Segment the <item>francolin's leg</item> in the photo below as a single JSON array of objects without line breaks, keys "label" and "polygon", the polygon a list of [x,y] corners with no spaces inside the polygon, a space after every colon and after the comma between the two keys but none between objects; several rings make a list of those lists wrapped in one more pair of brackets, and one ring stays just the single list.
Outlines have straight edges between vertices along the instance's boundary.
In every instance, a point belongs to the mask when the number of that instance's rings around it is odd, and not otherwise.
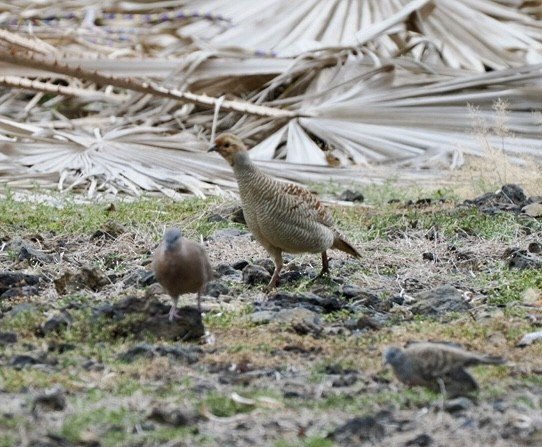
[{"label": "francolin's leg", "polygon": [[330,272],[329,268],[329,264],[327,255],[326,251],[324,251],[321,253],[322,261],[322,269],[320,275],[329,274]]},{"label": "francolin's leg", "polygon": [[268,250],[272,256],[274,263],[275,267],[273,275],[268,285],[268,289],[275,289],[283,266],[282,252],[279,248],[278,250]]}]

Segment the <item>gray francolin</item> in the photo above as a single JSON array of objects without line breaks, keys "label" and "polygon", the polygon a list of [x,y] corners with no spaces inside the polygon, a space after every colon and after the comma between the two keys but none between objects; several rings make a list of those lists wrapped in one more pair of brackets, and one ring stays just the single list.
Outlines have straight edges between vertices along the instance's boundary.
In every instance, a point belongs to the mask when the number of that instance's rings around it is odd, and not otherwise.
[{"label": "gray francolin", "polygon": [[183,238],[181,231],[177,228],[169,228],[164,233],[163,239],[153,255],[152,269],[158,282],[170,296],[173,302],[169,314],[169,319],[172,320],[177,317],[177,307],[179,296],[186,293],[197,293],[198,309],[201,313],[201,295],[213,273],[209,260],[202,246],[195,242]]},{"label": "gray francolin", "polygon": [[322,261],[322,273],[329,273],[328,259],[326,251],[332,248],[340,250],[356,257],[361,257],[357,250],[348,242],[343,237],[335,227],[332,217],[316,197],[303,187],[279,181],[261,171],[252,161],[244,144],[237,136],[225,133],[218,136],[209,151],[216,151],[232,166],[238,185],[244,216],[250,231],[272,257],[275,267],[269,286],[275,289],[283,264],[282,253],[321,253]]},{"label": "gray francolin", "polygon": [[417,385],[426,387],[435,391],[444,391],[450,397],[468,394],[478,389],[478,385],[474,378],[464,368],[481,364],[501,364],[505,362],[505,358],[494,356],[488,356],[467,351],[461,348],[443,343],[422,342],[424,343],[411,343],[406,349],[395,347],[387,347],[383,354],[384,364],[390,364],[396,377],[402,382],[410,386]]}]

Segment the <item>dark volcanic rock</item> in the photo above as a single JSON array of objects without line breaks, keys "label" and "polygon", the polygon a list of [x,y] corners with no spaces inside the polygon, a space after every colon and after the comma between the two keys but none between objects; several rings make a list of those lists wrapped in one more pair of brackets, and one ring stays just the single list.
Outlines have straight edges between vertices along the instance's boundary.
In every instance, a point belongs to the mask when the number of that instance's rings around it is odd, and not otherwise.
[{"label": "dark volcanic rock", "polygon": [[532,242],[528,244],[527,250],[528,252],[534,254],[542,254],[542,244],[537,242]]},{"label": "dark volcanic rock", "polygon": [[66,399],[65,392],[62,386],[55,386],[50,389],[44,391],[45,392],[35,397],[32,404],[32,412],[34,413],[38,410],[42,411],[46,410],[51,411],[63,411],[66,407]]},{"label": "dark volcanic rock", "polygon": [[[45,438],[35,439],[29,440],[28,444],[25,444],[29,447],[76,447],[76,445],[72,443],[64,437],[58,434],[52,433],[48,433]],[[83,443],[80,439],[77,446],[86,447],[100,447],[101,443],[93,444],[86,442]]]},{"label": "dark volcanic rock", "polygon": [[379,330],[382,328],[382,324],[378,321],[366,315],[362,315],[362,316],[355,320],[347,320],[344,325],[347,328],[351,330],[362,330],[366,329],[373,330]]},{"label": "dark volcanic rock", "polygon": [[252,264],[248,264],[242,271],[243,275],[242,278],[244,283],[248,285],[264,284],[268,284],[271,279],[271,274],[263,267],[258,265]]},{"label": "dark volcanic rock", "polygon": [[350,284],[344,284],[342,288],[342,295],[347,299],[357,298],[359,296],[364,292],[362,288],[356,285]]},{"label": "dark volcanic rock", "polygon": [[[218,277],[227,276],[234,276],[238,275],[238,270],[240,269],[235,269],[232,265],[228,264],[219,264],[215,269]],[[248,261],[246,265],[244,266],[248,265]]]},{"label": "dark volcanic rock", "polygon": [[62,275],[54,280],[55,287],[58,293],[61,295],[78,292],[85,289],[95,291],[95,292],[101,290],[105,285],[109,284],[109,280],[105,274],[98,268],[93,266],[82,266],[78,272],[66,272]]},{"label": "dark volcanic rock", "polygon": [[38,276],[25,274],[17,272],[0,272],[0,298],[7,298],[17,296],[25,296],[36,295],[38,292],[38,285],[40,280]]},{"label": "dark volcanic rock", "polygon": [[37,262],[40,264],[47,264],[55,262],[55,258],[51,255],[47,254],[43,251],[34,247],[31,242],[18,238],[12,241],[9,245],[9,249],[17,254],[17,260],[20,261],[27,260]]},{"label": "dark volcanic rock", "polygon": [[275,268],[274,264],[272,260],[268,258],[264,258],[262,259],[258,259],[254,261],[254,264],[263,267],[271,276],[274,272],[274,268]]},{"label": "dark volcanic rock", "polygon": [[138,268],[129,272],[123,279],[125,287],[135,286],[140,287],[146,287],[157,282],[154,273],[151,271],[146,270],[142,268]]},{"label": "dark volcanic rock", "polygon": [[[536,243],[531,243],[527,250],[516,248],[510,248],[506,249],[502,257],[502,258],[506,260],[506,263],[509,268],[516,268],[521,270],[526,269],[535,269],[542,268],[542,257],[538,255]],[[533,250],[535,251],[529,251],[529,248]]]},{"label": "dark volcanic rock", "polygon": [[184,346],[152,345],[147,343],[142,343],[137,345],[136,345],[119,355],[119,359],[126,362],[132,362],[140,357],[150,358],[158,356],[163,356],[189,364],[197,362],[201,349],[191,346],[186,347]]},{"label": "dark volcanic rock", "polygon": [[14,332],[0,332],[0,345],[4,345],[16,343],[17,341],[17,334]]},{"label": "dark volcanic rock", "polygon": [[515,205],[523,205],[528,200],[522,189],[518,185],[512,184],[505,184],[497,194],[500,199],[504,201],[506,200]]},{"label": "dark volcanic rock", "polygon": [[[467,397],[460,396],[455,398],[445,401],[443,405],[444,410],[450,413],[456,413],[467,410],[473,407],[474,405],[473,401]],[[437,411],[439,409],[435,408]]]},{"label": "dark volcanic rock", "polygon": [[218,207],[211,211],[207,218],[207,222],[221,222],[229,220],[236,223],[240,223],[246,226],[246,223],[241,205],[237,204],[231,205],[232,204],[228,204]]},{"label": "dark volcanic rock", "polygon": [[242,271],[245,267],[249,265],[249,261],[245,260],[240,260],[232,264],[233,269]]},{"label": "dark volcanic rock", "polygon": [[405,443],[405,447],[427,447],[432,445],[433,441],[432,437],[426,434],[421,434],[410,440]]},{"label": "dark volcanic rock", "polygon": [[26,354],[17,355],[13,356],[10,360],[9,365],[15,368],[20,369],[29,366],[41,364],[45,364],[45,361],[35,357]]},{"label": "dark volcanic rock", "polygon": [[190,424],[193,418],[187,415],[177,408],[170,409],[166,409],[161,407],[153,407],[147,417],[147,419],[161,424],[165,424],[177,427],[185,426]]},{"label": "dark volcanic rock", "polygon": [[339,200],[353,202],[362,202],[364,201],[364,197],[362,193],[358,191],[346,190],[340,194],[339,199]]},{"label": "dark volcanic rock", "polygon": [[178,317],[169,322],[169,316],[170,305],[161,302],[156,299],[142,299],[135,297],[128,297],[118,302],[105,304],[95,310],[92,319],[96,321],[102,319],[111,324],[108,328],[112,336],[118,337],[135,336],[141,340],[150,335],[168,340],[181,340],[186,341],[199,339],[206,333],[203,324],[200,312],[194,307],[185,306],[178,309]]},{"label": "dark volcanic rock", "polygon": [[425,292],[422,292],[416,295],[417,302],[412,306],[411,310],[414,314],[425,315],[430,315],[437,316],[452,312],[465,312],[470,308],[469,304],[466,302],[461,291],[450,285],[444,285]]},{"label": "dark volcanic rock", "polygon": [[196,308],[185,306],[178,309],[178,317],[169,322],[169,306],[167,306],[167,312],[146,319],[135,326],[136,333],[144,334],[149,333],[160,338],[172,340],[180,340],[187,341],[200,339],[205,333],[201,314]]},{"label": "dark volcanic rock", "polygon": [[497,193],[487,193],[474,199],[465,201],[464,205],[473,205],[480,208],[482,212],[493,213],[507,211],[515,212],[519,213],[523,207],[530,202],[525,195],[522,189],[518,185],[510,184],[506,184]]},{"label": "dark volcanic rock", "polygon": [[221,295],[225,295],[229,293],[230,289],[227,285],[220,281],[211,281],[207,283],[204,293],[205,296],[211,296],[217,298]]},{"label": "dark volcanic rock", "polygon": [[365,442],[375,442],[381,440],[385,434],[385,428],[374,416],[366,415],[368,416],[356,417],[351,419],[343,425],[339,427],[327,436],[340,444],[349,445],[358,445]]},{"label": "dark volcanic rock", "polygon": [[337,297],[322,297],[311,292],[292,294],[288,292],[279,292],[264,303],[260,303],[262,307],[267,308],[272,307],[285,308],[302,307],[318,313],[330,313],[342,309],[343,305]]},{"label": "dark volcanic rock", "polygon": [[40,331],[43,336],[51,332],[59,332],[65,329],[70,326],[73,322],[73,318],[67,310],[64,310],[52,316],[41,326]]}]

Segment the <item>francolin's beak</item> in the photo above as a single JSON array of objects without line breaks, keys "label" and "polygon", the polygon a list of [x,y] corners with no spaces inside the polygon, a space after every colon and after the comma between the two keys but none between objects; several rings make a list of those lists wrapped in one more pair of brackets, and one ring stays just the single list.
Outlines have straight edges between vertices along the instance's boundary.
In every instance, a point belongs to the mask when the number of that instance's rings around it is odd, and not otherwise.
[{"label": "francolin's beak", "polygon": [[207,152],[216,152],[218,151],[218,147],[215,143],[215,145],[211,146],[208,150]]}]

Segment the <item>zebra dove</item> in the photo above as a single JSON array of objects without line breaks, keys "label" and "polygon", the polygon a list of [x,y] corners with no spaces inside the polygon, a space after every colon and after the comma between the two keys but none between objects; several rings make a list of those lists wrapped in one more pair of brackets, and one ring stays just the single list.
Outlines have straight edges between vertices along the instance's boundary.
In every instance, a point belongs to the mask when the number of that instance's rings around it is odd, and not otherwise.
[{"label": "zebra dove", "polygon": [[232,167],[237,181],[245,219],[250,230],[254,236],[272,257],[275,269],[268,287],[275,288],[283,265],[282,252],[297,253],[321,253],[322,263],[322,273],[329,273],[329,268],[326,250],[332,248],[340,250],[356,257],[361,257],[357,250],[343,238],[334,225],[333,219],[317,198],[306,189],[300,186],[279,181],[264,173],[253,163],[243,142],[233,134],[220,134],[208,152],[218,152]]},{"label": "zebra dove", "polygon": [[390,364],[396,377],[402,382],[410,386],[415,385],[424,386],[436,392],[442,391],[442,386],[449,397],[454,397],[467,394],[478,389],[478,385],[474,378],[464,368],[481,364],[501,364],[505,362],[503,357],[490,356],[469,352],[461,348],[443,343],[420,342],[414,343],[403,349],[393,346],[386,348],[383,354],[384,364]]},{"label": "zebra dove", "polygon": [[157,280],[170,296],[173,302],[169,314],[170,321],[177,317],[177,306],[179,295],[186,293],[197,293],[198,309],[201,313],[201,295],[207,283],[212,277],[212,270],[207,256],[202,246],[195,242],[183,239],[181,231],[177,228],[169,228],[164,233],[163,240],[154,253],[152,264],[152,269]]}]

